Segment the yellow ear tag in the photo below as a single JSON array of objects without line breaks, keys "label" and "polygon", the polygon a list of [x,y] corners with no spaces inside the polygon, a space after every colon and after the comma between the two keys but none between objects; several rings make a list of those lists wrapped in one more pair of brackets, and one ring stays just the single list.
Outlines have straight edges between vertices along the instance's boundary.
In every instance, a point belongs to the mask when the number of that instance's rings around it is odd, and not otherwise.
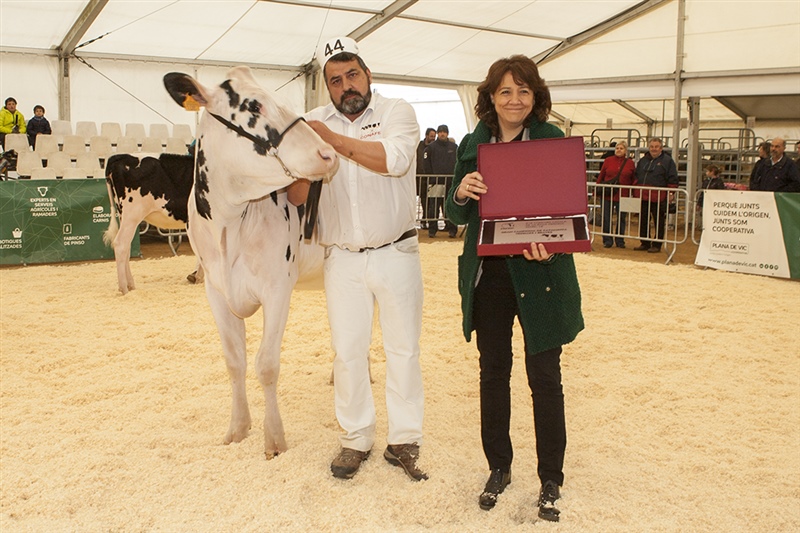
[{"label": "yellow ear tag", "polygon": [[199,111],[200,107],[201,107],[199,103],[194,99],[192,95],[186,94],[184,99],[183,106],[186,110],[191,111]]}]

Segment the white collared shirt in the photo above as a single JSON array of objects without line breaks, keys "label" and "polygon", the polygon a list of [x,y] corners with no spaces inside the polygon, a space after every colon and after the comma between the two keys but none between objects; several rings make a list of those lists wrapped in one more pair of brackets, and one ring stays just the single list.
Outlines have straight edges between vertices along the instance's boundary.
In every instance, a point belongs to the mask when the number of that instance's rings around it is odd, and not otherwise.
[{"label": "white collared shirt", "polygon": [[374,92],[371,101],[364,113],[352,122],[335,108],[332,103],[308,112],[304,118],[324,122],[333,132],[361,140],[382,142],[385,151],[388,173],[384,175],[371,171],[340,155],[339,169],[331,181],[323,186],[320,202],[320,243],[327,246],[333,245],[352,250],[368,247],[377,247],[394,241],[402,234],[416,225],[416,148],[419,141],[419,128],[413,107],[402,99],[388,99]]}]

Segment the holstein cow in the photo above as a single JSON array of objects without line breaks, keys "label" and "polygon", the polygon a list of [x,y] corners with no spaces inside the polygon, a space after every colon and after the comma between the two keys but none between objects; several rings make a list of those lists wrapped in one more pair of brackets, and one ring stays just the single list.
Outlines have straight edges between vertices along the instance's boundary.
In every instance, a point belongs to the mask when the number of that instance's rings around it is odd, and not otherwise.
[{"label": "holstein cow", "polygon": [[215,87],[206,87],[186,74],[170,73],[164,77],[165,87],[178,104],[191,111],[206,107],[198,127],[196,175],[188,208],[188,235],[205,273],[206,293],[221,339],[232,388],[232,408],[230,425],[223,442],[239,442],[247,436],[251,423],[245,388],[246,352],[244,319],[263,307],[263,336],[255,361],[257,374],[265,395],[264,437],[266,457],[270,458],[287,449],[277,402],[277,391],[282,335],[288,318],[290,295],[298,277],[308,270],[320,271],[323,251],[319,245],[305,243],[301,225],[302,207],[294,207],[289,201],[286,188],[299,178],[316,181],[331,177],[338,168],[338,159],[332,147],[323,141],[302,119],[277,102],[274,96],[259,86],[247,67],[238,67],[229,71],[227,80]]},{"label": "holstein cow", "polygon": [[[107,245],[113,246],[116,263],[119,290],[123,294],[136,288],[130,268],[130,255],[131,243],[141,222],[145,221],[161,229],[185,229],[188,218],[187,204],[192,185],[193,157],[189,155],[161,154],[115,154],[106,161],[106,178],[112,214],[108,230],[104,234],[103,238]],[[119,214],[119,224],[114,211]]]}]

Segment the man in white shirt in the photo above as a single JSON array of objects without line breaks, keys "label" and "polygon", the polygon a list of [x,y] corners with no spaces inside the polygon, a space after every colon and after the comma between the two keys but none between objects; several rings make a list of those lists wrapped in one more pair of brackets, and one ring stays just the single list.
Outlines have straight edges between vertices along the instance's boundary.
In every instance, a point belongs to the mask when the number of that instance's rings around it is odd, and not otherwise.
[{"label": "man in white shirt", "polygon": [[422,437],[423,387],[419,360],[423,290],[416,224],[415,162],[419,128],[413,108],[401,99],[388,99],[370,91],[371,73],[359,56],[355,40],[341,36],[322,45],[318,57],[332,103],[307,113],[308,124],[341,155],[338,173],[323,187],[320,200],[320,242],[326,247],[324,277],[328,314],[335,354],[334,365],[335,408],[338,421],[345,432],[340,438],[342,449],[330,466],[334,477],[351,479],[369,454],[375,439],[376,416],[370,381],[369,356],[375,302],[378,306],[386,360],[386,399],[388,419],[387,447],[383,455],[389,463],[401,467],[414,480],[428,479],[417,463]]}]

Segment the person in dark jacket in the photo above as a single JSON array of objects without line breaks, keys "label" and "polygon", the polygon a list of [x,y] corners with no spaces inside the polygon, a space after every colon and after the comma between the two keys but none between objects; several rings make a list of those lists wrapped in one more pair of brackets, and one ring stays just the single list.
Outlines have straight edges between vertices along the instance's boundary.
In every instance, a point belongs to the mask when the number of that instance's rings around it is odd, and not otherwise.
[{"label": "person in dark jacket", "polygon": [[458,259],[458,286],[461,297],[464,336],[469,343],[474,330],[479,354],[480,384],[481,435],[484,452],[489,464],[490,476],[479,498],[479,506],[485,510],[494,508],[499,495],[510,482],[513,453],[510,435],[510,379],[513,356],[511,339],[515,316],[519,321],[524,336],[526,372],[533,399],[533,412],[539,480],[538,515],[545,520],[558,521],[560,513],[556,506],[564,479],[563,468],[566,434],[560,359],[563,345],[572,342],[584,327],[579,286],[572,254],[550,254],[542,243],[532,243],[513,256],[478,257],[477,250],[480,221],[478,205],[487,188],[477,168],[478,145],[485,143],[563,137],[561,130],[546,122],[551,106],[550,94],[533,61],[522,54],[497,60],[490,68],[487,77],[479,86],[476,113],[480,120],[474,131],[463,139],[458,154],[453,185],[447,195],[446,210],[453,223],[467,224],[463,252]]},{"label": "person in dark jacket", "polygon": [[[706,177],[701,184],[701,190],[707,190],[709,189],[722,190],[726,188],[724,182],[720,176],[720,169],[715,165],[710,165],[705,169],[706,173]],[[698,198],[698,204],[701,208],[703,205],[703,193],[701,192]]]},{"label": "person in dark jacket", "polygon": [[429,219],[428,234],[430,238],[434,238],[438,230],[438,219],[440,215],[445,219],[445,228],[452,239],[457,235],[457,227],[446,216],[444,206],[446,193],[452,185],[452,175],[455,167],[458,145],[449,139],[449,129],[447,125],[440,125],[437,129],[437,139],[425,148],[423,156],[423,164],[424,174],[440,176],[428,179],[427,205],[426,218]]},{"label": "person in dark jacket", "polygon": [[49,121],[44,117],[45,111],[44,107],[40,105],[36,105],[33,110],[35,115],[28,121],[27,128],[27,133],[30,145],[35,149],[36,137],[39,133],[50,135],[52,132]]},{"label": "person in dark jacket", "polygon": [[762,167],[755,189],[751,181],[750,189],[754,190],[776,192],[800,192],[800,173],[797,166],[789,157],[784,155],[785,149],[785,140],[779,137],[772,139],[770,151],[772,157],[766,160]]},{"label": "person in dark jacket", "polygon": [[[427,177],[422,177],[425,173],[423,164],[424,158],[424,152],[427,147],[436,140],[436,129],[428,127],[426,130],[425,136],[418,144],[416,152],[416,193],[420,200],[421,212],[421,218],[426,218],[427,208],[427,195],[428,181]],[[428,227],[427,222],[423,220],[420,228],[425,229]]]},{"label": "person in dark jacket", "polygon": [[[668,207],[668,195],[667,188],[677,188],[679,184],[676,164],[669,155],[663,151],[663,141],[659,138],[652,138],[648,143],[649,152],[639,160],[636,170],[636,177],[637,185],[649,187],[663,188],[663,190],[641,190],[642,203],[639,218],[639,232],[641,243],[635,250],[658,253],[665,236],[666,218]],[[650,221],[651,217],[655,226],[653,234],[657,240],[649,240],[650,234]]]},{"label": "person in dark jacket", "polygon": [[759,185],[764,168],[764,165],[768,163],[768,160],[770,153],[771,144],[768,140],[759,145],[758,150],[759,160],[754,165],[751,171],[749,186],[749,190],[759,190]]}]

